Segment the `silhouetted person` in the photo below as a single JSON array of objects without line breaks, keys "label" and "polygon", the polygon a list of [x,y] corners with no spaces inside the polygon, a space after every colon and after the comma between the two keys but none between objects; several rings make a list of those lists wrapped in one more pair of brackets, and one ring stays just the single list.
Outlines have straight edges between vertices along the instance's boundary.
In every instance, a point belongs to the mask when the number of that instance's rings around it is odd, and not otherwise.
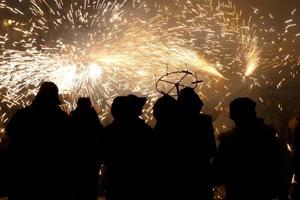
[{"label": "silhouetted person", "polygon": [[101,149],[102,145],[101,145],[103,134],[103,127],[96,111],[93,107],[90,98],[79,98],[77,104],[77,108],[70,114],[72,133],[71,139],[73,147],[72,150],[72,175],[73,193],[74,199],[79,200],[97,200],[97,189],[99,178],[100,159],[102,150]]},{"label": "silhouetted person", "polygon": [[230,103],[230,117],[235,123],[235,127],[230,131],[222,135],[217,155],[215,159],[216,175],[220,184],[225,184],[226,192],[226,200],[270,200],[275,197],[279,197],[283,199],[287,198],[285,188],[282,164],[282,155],[280,146],[277,140],[276,133],[274,128],[265,124],[263,120],[256,117],[256,103],[248,98],[239,98]]},{"label": "silhouetted person", "polygon": [[181,140],[178,122],[179,122],[178,115],[178,105],[176,99],[168,95],[164,95],[164,96],[158,99],[154,105],[153,110],[153,114],[157,122],[154,128],[154,133],[152,145],[151,162],[152,169],[151,172],[151,181],[153,188],[152,192],[153,198],[151,199],[159,199],[163,200],[168,199],[176,199],[178,196],[178,191],[181,191],[181,184],[178,180],[177,174],[182,170],[180,158],[181,150]]},{"label": "silhouetted person", "polygon": [[3,136],[0,134],[0,199],[1,197],[5,197],[7,196],[8,184],[9,177],[7,171],[8,173],[9,168],[8,157],[9,157],[8,152],[9,154],[7,146],[8,142],[7,137]]},{"label": "silhouetted person", "polygon": [[106,200],[114,200],[133,199],[135,200],[146,199],[149,194],[147,194],[147,177],[149,173],[147,169],[148,153],[148,144],[152,130],[140,117],[144,105],[147,99],[132,95],[127,96],[123,96],[115,98],[112,105],[111,111],[114,121],[106,127],[105,157],[107,169],[106,176]]},{"label": "silhouetted person", "polygon": [[67,141],[68,127],[68,119],[67,114],[60,109],[59,104],[60,104],[58,90],[57,86],[51,82],[44,82],[41,86],[39,91],[31,105],[18,111],[11,119],[6,129],[10,142],[9,147],[10,155],[9,159],[10,165],[9,200],[22,200],[26,199],[37,200],[59,199],[64,200],[69,199],[68,194],[69,190],[67,182],[68,178],[68,170],[69,159],[67,151],[69,148]]},{"label": "silhouetted person", "polygon": [[210,159],[215,156],[216,149],[216,145],[214,133],[214,129],[212,123],[212,119],[210,116],[200,113],[203,106],[203,103],[199,97],[192,88],[184,88],[180,93],[177,99],[180,111],[180,129],[182,137],[181,137],[180,152],[178,161],[181,166],[181,170],[178,174],[179,182],[182,186],[182,190],[181,194],[183,199],[213,199],[213,193],[211,179],[211,166]]},{"label": "silhouetted person", "polygon": [[296,181],[295,190],[293,195],[293,199],[295,200],[299,200],[300,198],[300,122],[300,116],[298,116],[297,120],[298,122],[294,130],[293,137],[293,151],[294,149],[293,156],[293,171],[295,175],[295,183]]}]

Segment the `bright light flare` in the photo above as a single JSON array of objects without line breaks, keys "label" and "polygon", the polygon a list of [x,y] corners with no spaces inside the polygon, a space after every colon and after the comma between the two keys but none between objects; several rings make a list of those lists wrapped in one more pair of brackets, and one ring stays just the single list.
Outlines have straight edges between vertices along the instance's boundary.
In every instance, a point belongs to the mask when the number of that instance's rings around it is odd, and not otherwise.
[{"label": "bright light flare", "polygon": [[89,75],[92,80],[96,80],[101,77],[101,76],[103,72],[101,68],[101,67],[94,63],[92,64],[91,64],[88,66],[89,70]]}]

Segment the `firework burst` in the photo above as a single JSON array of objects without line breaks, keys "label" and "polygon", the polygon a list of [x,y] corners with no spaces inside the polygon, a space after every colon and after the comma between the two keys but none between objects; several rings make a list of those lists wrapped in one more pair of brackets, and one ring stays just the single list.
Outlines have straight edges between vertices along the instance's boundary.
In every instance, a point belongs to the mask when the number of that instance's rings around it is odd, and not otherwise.
[{"label": "firework burst", "polygon": [[[173,0],[171,6],[166,2],[160,1],[125,0],[121,1],[93,0],[86,0],[78,2],[62,0],[31,0],[27,2],[20,1],[18,6],[12,6],[9,2],[2,0],[0,4],[0,9],[8,13],[9,18],[2,21],[3,30],[0,39],[1,54],[0,59],[0,86],[2,90],[2,102],[10,107],[27,105],[41,82],[48,80],[54,81],[59,87],[64,96],[64,101],[68,110],[72,109],[76,100],[79,96],[90,96],[95,106],[101,108],[101,116],[106,119],[112,99],[118,95],[131,91],[152,97],[156,96],[154,86],[158,77],[166,74],[166,64],[170,71],[187,69],[201,76],[205,83],[201,88],[201,94],[205,98],[210,100],[218,110],[222,109],[225,98],[232,94],[236,84],[232,83],[238,76],[242,81],[245,77],[256,83],[260,82],[258,74],[291,63],[291,60],[300,60],[296,57],[293,49],[286,50],[286,44],[298,39],[293,20],[286,20],[283,34],[273,28],[255,24],[255,19],[264,20],[266,16],[260,15],[259,10],[253,8],[253,16],[247,17],[229,0],[219,1],[205,0],[197,2]],[[155,98],[150,98],[149,103],[153,103]],[[8,116],[4,116],[2,121],[6,121]],[[147,118],[151,119],[150,114],[146,113]]]}]

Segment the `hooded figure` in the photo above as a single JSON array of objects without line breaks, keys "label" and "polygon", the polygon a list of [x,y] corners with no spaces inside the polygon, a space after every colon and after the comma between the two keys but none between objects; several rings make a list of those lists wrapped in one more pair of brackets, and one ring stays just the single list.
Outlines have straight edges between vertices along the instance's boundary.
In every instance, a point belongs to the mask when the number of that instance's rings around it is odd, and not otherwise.
[{"label": "hooded figure", "polygon": [[67,151],[69,148],[67,141],[69,128],[67,114],[60,109],[59,104],[60,104],[58,90],[57,86],[51,82],[44,82],[31,105],[20,110],[11,118],[6,128],[7,134],[10,140],[9,148],[10,154],[9,162],[11,167],[9,173],[10,178],[9,187],[9,199],[17,200],[26,199],[40,200],[55,199],[69,199],[68,181],[68,175],[69,155]]},{"label": "hooded figure", "polygon": [[143,107],[146,101],[146,98],[138,97],[134,95],[116,97],[112,105],[111,112],[114,118],[114,121],[106,127],[105,132],[106,136],[105,147],[105,161],[107,167],[106,180],[106,199],[111,200],[132,199],[136,200],[145,199],[147,196],[146,191],[147,187],[146,184],[148,183],[147,178],[148,173],[147,168],[148,156],[148,145],[152,130],[140,117],[142,113]]},{"label": "hooded figure", "polygon": [[263,120],[256,117],[256,102],[246,97],[244,98],[238,98],[230,103],[230,117],[235,123],[235,127],[230,131],[222,135],[217,155],[214,162],[217,180],[220,184],[225,184],[226,190],[226,200],[251,200],[255,199],[260,200],[270,200],[274,198],[286,199],[287,197],[283,173],[282,162],[282,155],[275,129],[272,127],[265,124]]}]

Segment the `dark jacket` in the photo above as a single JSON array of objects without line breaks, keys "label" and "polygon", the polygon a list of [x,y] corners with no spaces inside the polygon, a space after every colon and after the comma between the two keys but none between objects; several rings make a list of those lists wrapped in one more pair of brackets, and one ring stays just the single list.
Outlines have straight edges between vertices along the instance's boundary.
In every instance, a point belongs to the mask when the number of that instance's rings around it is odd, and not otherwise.
[{"label": "dark jacket", "polygon": [[238,128],[236,127],[229,132],[222,135],[217,155],[214,162],[216,176],[219,183],[226,185],[226,200],[238,200],[242,199],[246,200],[250,199],[269,200],[276,196],[283,197],[284,195],[284,183],[282,163],[282,155],[275,129],[272,127],[264,124],[263,120],[258,119],[252,123],[249,122],[248,127]]},{"label": "dark jacket", "polygon": [[105,132],[106,136],[105,145],[105,158],[107,169],[107,174],[106,197],[108,200],[133,199],[137,200],[140,199],[146,199],[147,191],[146,193],[148,181],[147,182],[148,168],[148,151],[150,138],[151,136],[152,130],[143,120],[136,118],[137,119],[123,120],[116,120],[106,127]]},{"label": "dark jacket", "polygon": [[7,129],[7,134],[10,139],[9,150],[9,157],[10,169],[9,173],[10,179],[9,183],[10,191],[10,197],[17,199],[68,199],[68,186],[67,182],[68,178],[69,150],[68,136],[69,126],[67,115],[58,106],[52,105],[47,105],[36,101],[30,106],[20,110],[14,115],[8,124]]},{"label": "dark jacket", "polygon": [[181,172],[179,176],[182,186],[183,196],[185,193],[186,198],[190,198],[197,197],[201,199],[212,199],[212,183],[211,179],[212,175],[212,169],[210,159],[214,157],[216,152],[216,145],[214,133],[214,129],[212,123],[212,119],[210,116],[202,114],[188,115],[183,115],[181,119],[180,124],[181,138],[179,147],[180,149],[179,157],[179,161],[181,165]]},{"label": "dark jacket", "polygon": [[101,159],[103,155],[103,138],[104,130],[97,113],[92,107],[83,109],[78,108],[71,112],[70,116],[71,130],[71,134],[70,141],[72,144],[72,151],[71,155],[72,161],[72,167],[69,169],[72,173],[72,193],[75,198],[79,200],[83,199],[86,200],[97,200],[97,189],[99,177],[99,171],[101,163]]}]

